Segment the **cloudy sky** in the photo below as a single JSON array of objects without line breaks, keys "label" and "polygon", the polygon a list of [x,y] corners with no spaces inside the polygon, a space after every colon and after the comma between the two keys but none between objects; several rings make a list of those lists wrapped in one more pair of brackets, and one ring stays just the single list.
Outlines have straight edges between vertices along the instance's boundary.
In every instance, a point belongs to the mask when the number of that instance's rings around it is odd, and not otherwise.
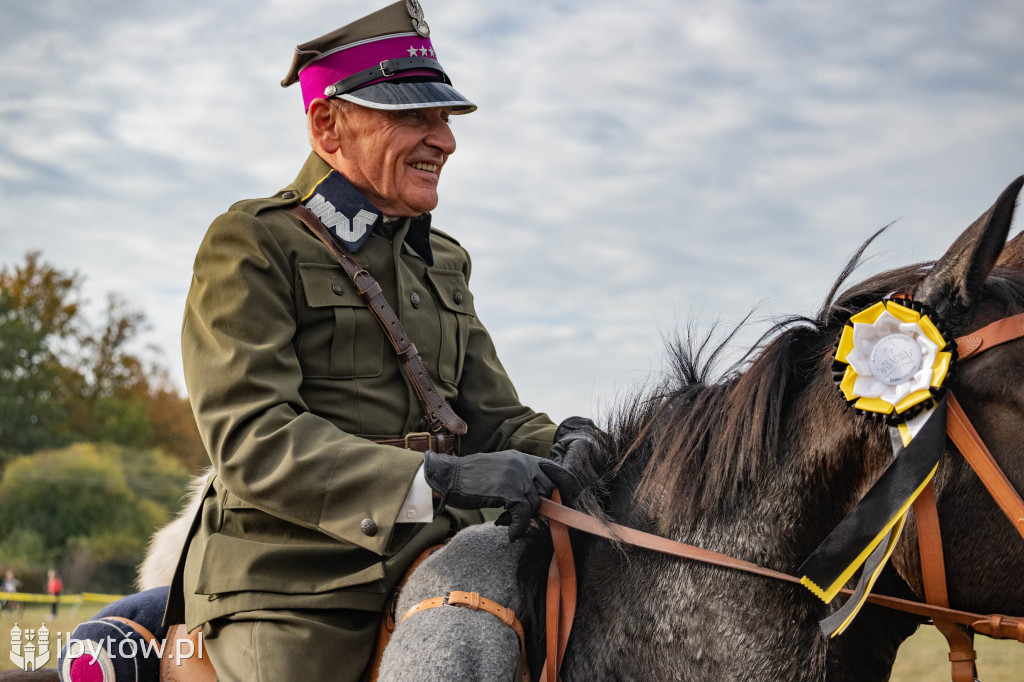
[{"label": "cloudy sky", "polygon": [[[772,316],[814,311],[849,254],[876,228],[898,221],[876,245],[865,272],[936,257],[1024,168],[1024,9],[1020,0],[906,0],[887,2],[871,0],[423,0],[435,48],[457,87],[479,105],[479,112],[454,122],[459,149],[445,169],[435,224],[456,236],[473,254],[477,306],[524,401],[556,418],[604,411],[623,390],[661,368],[663,335],[689,321],[734,323],[754,309],[754,331]],[[365,0],[31,0],[0,0],[0,263],[13,264],[34,248],[59,268],[80,271],[94,300],[118,290],[152,322],[144,341],[157,346],[180,383],[179,324],[195,251],[211,219],[238,199],[269,195],[290,182],[308,153],[300,93],[279,87],[295,46],[377,8]]]}]

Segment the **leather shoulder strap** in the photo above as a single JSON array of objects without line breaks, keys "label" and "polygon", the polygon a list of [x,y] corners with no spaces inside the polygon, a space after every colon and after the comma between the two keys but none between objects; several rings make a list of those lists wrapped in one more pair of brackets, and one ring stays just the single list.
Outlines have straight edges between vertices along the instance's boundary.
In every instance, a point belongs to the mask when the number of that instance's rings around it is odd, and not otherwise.
[{"label": "leather shoulder strap", "polygon": [[316,216],[301,204],[286,209],[300,219],[327,247],[352,281],[357,292],[377,319],[400,360],[420,403],[425,415],[431,423],[432,430],[436,430],[439,424],[455,435],[465,435],[468,430],[467,424],[461,419],[441,396],[428,374],[416,348],[407,335],[397,315],[384,298],[380,285],[370,274],[340,248],[328,230]]}]

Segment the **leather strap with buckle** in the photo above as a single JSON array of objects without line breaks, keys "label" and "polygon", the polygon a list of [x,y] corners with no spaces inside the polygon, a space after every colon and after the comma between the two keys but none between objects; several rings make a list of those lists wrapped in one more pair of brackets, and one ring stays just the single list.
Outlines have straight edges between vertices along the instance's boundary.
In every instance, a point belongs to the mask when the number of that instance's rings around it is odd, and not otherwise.
[{"label": "leather strap with buckle", "polygon": [[379,439],[373,441],[378,444],[388,445],[418,452],[425,452],[429,450],[443,454],[456,455],[458,450],[458,437],[443,433],[413,432],[400,437]]},{"label": "leather strap with buckle", "polygon": [[408,71],[428,69],[437,72],[444,82],[450,85],[451,81],[437,60],[425,57],[405,57],[381,61],[379,64],[345,78],[325,88],[324,96],[331,97],[346,93],[379,79],[392,77]]},{"label": "leather strap with buckle", "polygon": [[402,619],[403,621],[415,614],[423,611],[444,606],[453,606],[462,607],[472,610],[484,611],[495,616],[504,624],[513,629],[519,639],[520,649],[520,662],[523,682],[529,682],[529,670],[527,662],[525,640],[523,628],[514,611],[482,596],[476,592],[452,591],[442,597],[436,597],[421,601],[407,610]]}]

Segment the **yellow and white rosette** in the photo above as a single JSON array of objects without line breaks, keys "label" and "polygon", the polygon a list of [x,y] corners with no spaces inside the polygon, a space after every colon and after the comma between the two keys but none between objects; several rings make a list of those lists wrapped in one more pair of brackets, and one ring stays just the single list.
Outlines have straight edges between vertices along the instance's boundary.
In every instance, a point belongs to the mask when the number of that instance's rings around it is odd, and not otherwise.
[{"label": "yellow and white rosette", "polygon": [[883,417],[891,423],[905,422],[926,408],[935,404],[953,363],[955,352],[939,330],[929,316],[911,307],[912,302],[890,299],[878,303],[852,317],[844,329],[838,345],[835,360],[838,365],[845,366],[839,387],[846,400],[858,410]]},{"label": "yellow and white rosette", "polygon": [[859,611],[895,546],[912,503],[933,478],[945,446],[945,385],[956,363],[955,344],[950,343],[923,305],[904,299],[886,299],[850,317],[838,343],[833,367],[840,392],[851,407],[868,417],[890,423],[895,458],[858,504],[801,566],[802,583],[822,600],[829,603],[863,565],[863,569],[853,595],[839,610],[821,622],[822,630],[832,637],[843,632]]}]

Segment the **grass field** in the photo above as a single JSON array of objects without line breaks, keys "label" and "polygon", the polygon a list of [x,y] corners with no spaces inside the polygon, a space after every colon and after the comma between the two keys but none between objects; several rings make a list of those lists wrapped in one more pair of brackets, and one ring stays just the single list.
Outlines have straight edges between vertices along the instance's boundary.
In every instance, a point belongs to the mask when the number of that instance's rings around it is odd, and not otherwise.
[{"label": "grass field", "polygon": [[[950,668],[947,657],[948,649],[944,638],[934,627],[920,627],[917,633],[905,642],[899,651],[890,682],[947,682],[950,678]],[[977,668],[980,682],[1024,682],[1024,645],[1012,640],[995,640],[982,636],[976,636],[975,644],[978,655]]]},{"label": "grass field", "polygon": [[[948,682],[950,674],[945,639],[933,627],[923,627],[901,647],[890,682]],[[976,641],[980,682],[1024,682],[1024,645],[1014,641],[994,640],[979,636]],[[50,619],[47,607],[30,605],[16,620],[21,628],[37,628],[45,622],[53,640],[52,658],[47,667],[56,666],[56,633],[70,633],[81,621],[88,620],[102,605],[85,605],[74,612],[70,606],[63,606],[57,619]],[[13,627],[15,619],[5,612],[0,618],[0,671],[15,668],[9,657],[9,639],[6,633]]]}]

